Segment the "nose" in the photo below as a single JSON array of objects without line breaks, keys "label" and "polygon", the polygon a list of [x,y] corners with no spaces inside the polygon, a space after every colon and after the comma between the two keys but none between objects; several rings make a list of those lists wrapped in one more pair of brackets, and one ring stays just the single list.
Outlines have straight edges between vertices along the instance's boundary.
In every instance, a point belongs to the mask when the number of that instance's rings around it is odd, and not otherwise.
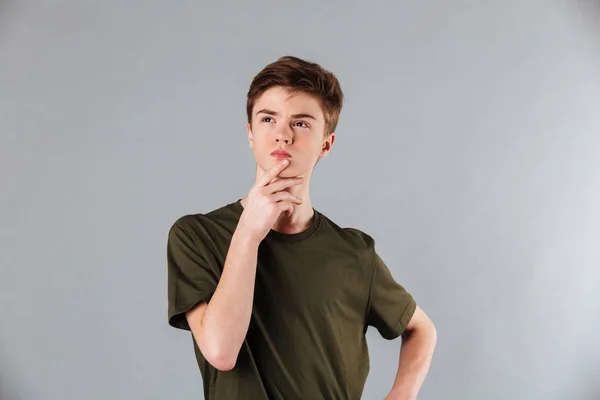
[{"label": "nose", "polygon": [[278,130],[276,137],[276,140],[278,143],[283,142],[287,145],[291,145],[292,143],[292,134],[289,129],[286,129],[286,127],[283,127]]}]

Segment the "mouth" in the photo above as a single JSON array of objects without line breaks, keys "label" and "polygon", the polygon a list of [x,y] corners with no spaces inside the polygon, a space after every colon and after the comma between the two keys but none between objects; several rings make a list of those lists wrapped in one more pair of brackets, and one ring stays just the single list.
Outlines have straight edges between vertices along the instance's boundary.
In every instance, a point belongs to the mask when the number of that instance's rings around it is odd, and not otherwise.
[{"label": "mouth", "polygon": [[286,158],[290,158],[291,156],[289,153],[283,150],[276,150],[271,153],[271,156],[281,159]]}]

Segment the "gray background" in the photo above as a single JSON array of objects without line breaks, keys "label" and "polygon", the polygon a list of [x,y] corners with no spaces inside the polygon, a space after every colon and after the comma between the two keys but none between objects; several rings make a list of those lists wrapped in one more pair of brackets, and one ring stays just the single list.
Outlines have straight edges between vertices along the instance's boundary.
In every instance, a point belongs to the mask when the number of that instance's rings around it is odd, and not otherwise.
[{"label": "gray background", "polygon": [[[317,2],[180,2],[20,1],[0,1],[0,262],[0,399],[200,399],[202,386],[188,334],[166,326],[166,231],[179,215],[210,210],[245,195],[253,180],[254,167],[245,132],[245,94],[251,79],[265,64],[287,53],[310,59],[337,73],[347,97],[333,151],[317,168],[312,187],[313,205],[342,225],[357,227],[373,234],[383,257],[436,323],[440,335],[436,355],[419,399],[600,399],[600,8],[597,3],[545,1]],[[372,367],[363,398],[382,399],[393,383],[400,341],[383,341],[372,328],[368,333]]]}]

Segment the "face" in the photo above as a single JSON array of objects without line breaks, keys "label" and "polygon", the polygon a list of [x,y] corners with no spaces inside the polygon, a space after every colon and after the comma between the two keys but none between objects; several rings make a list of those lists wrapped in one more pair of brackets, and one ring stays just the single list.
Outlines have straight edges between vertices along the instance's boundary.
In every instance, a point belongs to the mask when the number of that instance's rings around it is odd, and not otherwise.
[{"label": "face", "polygon": [[291,162],[280,175],[281,177],[306,176],[310,175],[318,159],[325,157],[330,150],[335,138],[334,133],[325,138],[324,132],[325,128],[324,116],[318,101],[315,97],[305,93],[299,93],[292,96],[282,87],[273,87],[262,94],[255,103],[252,113],[252,124],[247,125],[248,139],[251,144],[260,173],[270,168],[282,158],[286,158]]}]

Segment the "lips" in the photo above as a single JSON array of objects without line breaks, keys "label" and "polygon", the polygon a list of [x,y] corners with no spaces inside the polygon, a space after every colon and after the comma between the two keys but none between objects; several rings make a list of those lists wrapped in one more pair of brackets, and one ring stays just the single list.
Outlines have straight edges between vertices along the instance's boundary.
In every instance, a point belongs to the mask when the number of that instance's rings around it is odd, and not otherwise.
[{"label": "lips", "polygon": [[292,156],[287,152],[283,150],[276,150],[271,153],[272,156],[279,158],[288,158]]}]

